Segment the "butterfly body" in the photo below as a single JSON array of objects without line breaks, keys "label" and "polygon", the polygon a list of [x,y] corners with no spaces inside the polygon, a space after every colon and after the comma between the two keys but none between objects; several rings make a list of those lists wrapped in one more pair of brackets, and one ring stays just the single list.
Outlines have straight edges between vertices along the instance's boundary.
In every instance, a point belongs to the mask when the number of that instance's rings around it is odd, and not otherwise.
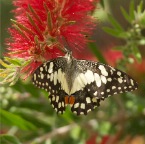
[{"label": "butterfly body", "polygon": [[[65,110],[67,104],[70,104],[72,112],[78,114],[76,115],[86,114],[91,111],[96,107],[100,105],[100,101],[112,95],[135,90],[138,86],[136,82],[129,76],[127,74],[108,65],[103,64],[99,62],[96,62],[84,60],[76,60],[69,51],[65,56],[54,59],[47,62],[38,67],[34,73],[33,78],[33,83],[38,87],[44,89],[49,92],[49,98],[53,107],[57,112],[62,114]],[[66,104],[66,96],[68,99]],[[73,100],[71,99],[73,95]]]}]

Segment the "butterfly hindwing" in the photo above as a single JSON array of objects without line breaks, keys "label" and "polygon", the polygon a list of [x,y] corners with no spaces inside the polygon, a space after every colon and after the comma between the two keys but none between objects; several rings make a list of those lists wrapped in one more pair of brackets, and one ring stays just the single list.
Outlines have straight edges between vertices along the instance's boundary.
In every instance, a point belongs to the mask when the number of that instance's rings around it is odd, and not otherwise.
[{"label": "butterfly hindwing", "polygon": [[96,107],[100,106],[100,99],[95,98],[97,97],[92,97],[88,91],[87,92],[87,88],[85,92],[85,90],[81,90],[74,93],[75,100],[73,104],[72,106],[71,104],[71,111],[76,114],[79,115],[87,115],[88,112],[93,111]]}]

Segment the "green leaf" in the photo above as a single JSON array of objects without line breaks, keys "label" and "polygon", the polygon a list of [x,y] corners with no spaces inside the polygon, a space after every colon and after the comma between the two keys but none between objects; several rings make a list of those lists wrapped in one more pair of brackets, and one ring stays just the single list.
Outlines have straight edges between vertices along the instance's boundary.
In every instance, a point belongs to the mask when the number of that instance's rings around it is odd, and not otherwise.
[{"label": "green leaf", "polygon": [[139,62],[143,61],[142,60],[142,57],[138,48],[139,47],[135,47],[134,45],[133,49],[133,53],[136,58],[138,61]]},{"label": "green leaf", "polygon": [[130,2],[129,13],[130,17],[133,21],[135,17],[134,13],[135,9],[134,4],[134,0],[133,0]]},{"label": "green leaf", "polygon": [[100,62],[105,63],[107,63],[99,49],[95,43],[91,43],[91,42],[87,45],[89,45],[89,47],[96,56]]},{"label": "green leaf", "polygon": [[21,66],[22,64],[21,65],[22,61],[23,60],[16,58],[18,59],[14,59],[7,57],[5,57],[5,61],[10,62],[8,63],[13,64],[17,66]]},{"label": "green leaf", "polygon": [[107,27],[103,27],[103,30],[107,33],[115,37],[119,38],[126,39],[130,37],[130,33],[127,31],[121,31],[111,28]]},{"label": "green leaf", "polygon": [[9,135],[8,135],[2,134],[4,135],[0,135],[0,140],[1,144],[22,144],[16,137]]},{"label": "green leaf", "polygon": [[36,128],[33,124],[27,121],[21,117],[15,114],[13,114],[9,112],[2,109],[0,109],[1,120],[3,124],[4,123],[10,125],[14,125],[18,127],[23,130],[35,130]]},{"label": "green leaf", "polygon": [[129,23],[131,23],[133,19],[131,17],[124,9],[125,8],[121,7],[121,10],[124,17]]},{"label": "green leaf", "polygon": [[141,0],[138,6],[137,7],[137,13],[142,13],[143,7],[143,1]]},{"label": "green leaf", "polygon": [[115,29],[122,31],[124,31],[121,25],[109,14],[108,15],[109,20]]},{"label": "green leaf", "polygon": [[103,30],[107,33],[115,37],[118,37],[120,33],[120,32],[114,29],[107,27],[103,27]]}]

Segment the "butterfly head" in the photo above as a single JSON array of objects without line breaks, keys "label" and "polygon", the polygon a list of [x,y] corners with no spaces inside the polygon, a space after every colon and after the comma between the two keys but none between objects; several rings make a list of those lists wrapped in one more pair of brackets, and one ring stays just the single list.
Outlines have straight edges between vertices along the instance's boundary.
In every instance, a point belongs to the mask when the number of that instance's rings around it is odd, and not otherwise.
[{"label": "butterfly head", "polygon": [[71,62],[73,57],[72,55],[72,51],[67,51],[64,57],[66,58],[68,62]]}]

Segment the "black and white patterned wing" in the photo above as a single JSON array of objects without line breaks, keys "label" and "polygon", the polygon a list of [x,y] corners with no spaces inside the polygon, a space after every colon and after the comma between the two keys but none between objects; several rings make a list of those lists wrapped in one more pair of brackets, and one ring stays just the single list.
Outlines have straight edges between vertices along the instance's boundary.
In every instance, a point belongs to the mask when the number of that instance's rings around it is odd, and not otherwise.
[{"label": "black and white patterned wing", "polygon": [[33,75],[33,76],[32,80],[34,85],[35,85],[39,88],[44,89],[49,92],[49,99],[53,108],[55,109],[57,113],[61,113],[62,114],[65,110],[65,98],[66,94],[64,90],[62,88],[61,84],[62,82],[60,81],[64,80],[64,72],[63,74],[65,63],[66,65],[65,61],[66,62],[64,58],[58,58],[47,62],[43,64],[39,67],[36,70]]},{"label": "black and white patterned wing", "polygon": [[75,99],[75,101],[71,108],[72,112],[77,113],[77,115],[83,114],[87,114],[88,112],[93,110],[95,107],[99,106],[100,99],[101,100],[103,100],[109,96],[125,92],[132,91],[138,88],[138,85],[135,80],[134,80],[129,76],[125,73],[110,66],[97,62],[88,61],[84,60],[76,60],[77,64],[77,70],[78,74],[74,81],[74,84],[72,90],[72,95],[74,95]]}]

